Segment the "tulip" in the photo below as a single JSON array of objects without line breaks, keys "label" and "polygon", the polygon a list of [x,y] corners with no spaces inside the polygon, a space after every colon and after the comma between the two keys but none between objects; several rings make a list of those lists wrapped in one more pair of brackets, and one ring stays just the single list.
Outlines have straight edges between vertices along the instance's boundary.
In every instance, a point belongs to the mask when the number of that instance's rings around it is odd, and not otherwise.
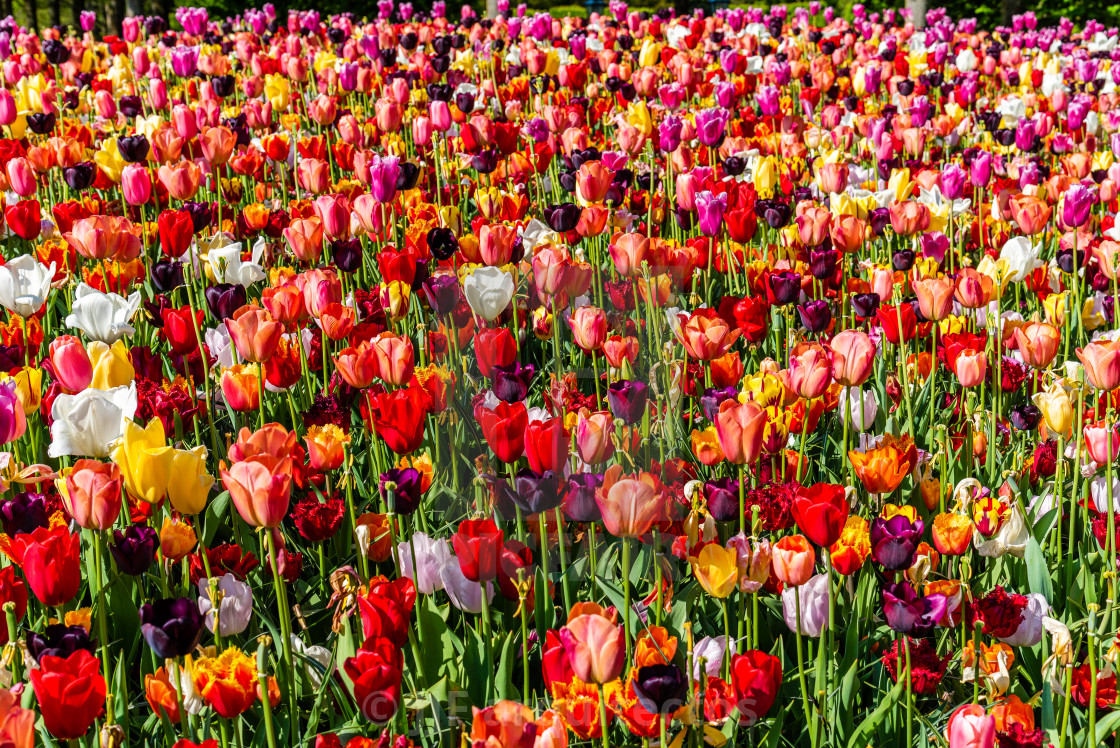
[{"label": "tulip", "polygon": [[735,589],[738,575],[737,552],[733,549],[727,549],[713,543],[704,546],[696,556],[688,557],[694,576],[708,595],[721,599],[725,598]]},{"label": "tulip", "polygon": [[123,482],[119,468],[114,463],[105,464],[95,460],[79,459],[64,477],[56,480],[58,490],[68,514],[82,527],[87,529],[106,530],[114,524],[121,510],[121,491]]},{"label": "tulip", "polygon": [[[253,596],[251,588],[231,574],[225,574],[207,579],[203,579],[198,582],[198,609],[204,618],[207,629],[223,637],[235,636],[243,632],[248,626],[252,613]],[[216,583],[217,590],[221,596],[219,604],[215,607],[211,598],[212,590],[211,581]]]},{"label": "tulip", "polygon": [[811,486],[798,488],[792,507],[792,515],[799,528],[815,544],[822,547],[828,547],[838,541],[847,521],[849,507],[843,486],[823,483],[818,483]]},{"label": "tulip", "polygon": [[157,503],[165,494],[172,476],[171,468],[175,450],[168,446],[162,421],[154,417],[144,429],[132,422],[125,423],[121,441],[113,448],[112,459],[119,468],[125,484],[131,494],[149,503]]},{"label": "tulip", "polygon": [[977,704],[966,704],[957,708],[950,716],[946,730],[946,736],[950,748],[993,748],[996,744],[996,727],[994,718],[986,714],[984,708]]},{"label": "tulip", "polygon": [[884,617],[891,629],[903,635],[919,637],[929,636],[948,612],[948,600],[945,595],[936,593],[920,596],[908,582],[899,582],[886,585],[883,590]]},{"label": "tulip", "polygon": [[828,354],[824,349],[818,346],[811,346],[798,355],[791,355],[789,371],[789,387],[800,396],[809,400],[815,399],[823,396],[832,382],[832,363]]},{"label": "tulip", "polygon": [[727,400],[721,404],[715,420],[716,429],[721,449],[729,461],[737,465],[752,464],[758,460],[762,450],[763,429],[766,421],[765,409],[752,401],[741,403],[735,400]]},{"label": "tulip", "polygon": [[892,571],[907,569],[912,565],[925,524],[920,520],[911,521],[901,513],[888,519],[876,518],[871,522],[870,539],[873,558],[887,570]]},{"label": "tulip", "polygon": [[107,685],[100,671],[101,665],[95,657],[85,650],[78,650],[65,659],[49,655],[43,658],[38,669],[31,670],[29,675],[42,716],[44,726],[51,735],[59,740],[75,741],[84,736],[104,708],[107,692]]},{"label": "tulip", "polygon": [[80,536],[69,532],[65,527],[48,528],[40,527],[31,533],[16,535],[12,540],[12,556],[20,566],[29,586],[43,605],[51,607],[59,607],[70,601],[77,593],[81,582],[80,559]]},{"label": "tulip", "polygon": [[731,681],[741,724],[748,726],[755,724],[769,712],[777,696],[782,680],[782,668],[780,658],[757,650],[748,650],[743,654],[733,656],[731,662]]},{"label": "tulip", "polygon": [[576,429],[576,448],[581,460],[593,466],[607,461],[614,453],[614,444],[611,440],[611,436],[614,430],[612,417],[610,413],[603,411],[592,413],[583,410],[578,414]]},{"label": "tulip", "polygon": [[575,310],[568,320],[569,326],[572,332],[575,343],[584,351],[589,353],[601,349],[607,338],[608,331],[607,314],[600,308],[589,306],[584,306]]},{"label": "tulip", "polygon": [[236,462],[227,469],[223,467],[220,471],[221,479],[241,517],[253,527],[273,528],[279,525],[287,513],[291,495],[292,473],[292,460],[289,456],[282,459],[267,455],[259,455]]},{"label": "tulip", "polygon": [[876,353],[876,347],[867,334],[857,330],[845,330],[835,335],[829,345],[832,352],[832,376],[840,384],[846,387],[860,387],[870,376],[872,372]]},{"label": "tulip", "polygon": [[653,523],[664,516],[664,509],[659,502],[661,487],[659,481],[649,473],[642,472],[635,475],[623,476],[621,465],[614,465],[607,470],[602,483],[596,490],[595,499],[607,530],[614,536],[625,538],[639,537],[649,531]]},{"label": "tulip", "polygon": [[647,410],[648,398],[648,387],[645,383],[625,380],[619,380],[608,386],[607,399],[611,412],[615,417],[631,425],[641,422]]},{"label": "tulip", "polygon": [[125,531],[113,530],[113,542],[109,545],[109,549],[119,570],[123,573],[132,576],[142,576],[155,560],[156,552],[159,548],[159,535],[155,529],[144,525],[130,525]]},{"label": "tulip", "polygon": [[782,592],[782,607],[783,619],[790,630],[805,636],[816,638],[821,636],[825,629],[830,628],[828,598],[829,577],[824,574],[818,574],[806,580],[803,584],[786,587]]},{"label": "tulip", "polygon": [[613,616],[608,616],[602,613],[591,612],[577,615],[570,619],[560,632],[561,641],[576,677],[586,683],[602,684],[611,682],[620,675],[625,664],[626,654],[623,633]]},{"label": "tulip", "polygon": [[486,322],[494,321],[511,303],[515,290],[515,282],[512,274],[497,267],[484,267],[470,272],[463,280],[463,293],[472,311]]},{"label": "tulip", "polygon": [[452,544],[455,550],[458,566],[463,575],[472,582],[488,582],[496,579],[498,571],[498,556],[503,540],[503,533],[489,518],[479,520],[464,520],[460,523],[456,534],[452,536]]},{"label": "tulip", "polygon": [[1060,340],[1060,334],[1058,328],[1048,323],[1042,322],[1033,322],[1014,329],[1014,339],[1017,347],[1027,364],[1037,369],[1046,368],[1053,360],[1057,353]]},{"label": "tulip", "polygon": [[173,508],[182,514],[199,515],[205,507],[210,490],[215,480],[206,470],[206,448],[200,445],[190,450],[175,449],[171,458],[170,472],[174,476],[174,480],[169,481],[167,488],[167,496]]},{"label": "tulip", "polygon": [[954,296],[954,284],[950,280],[942,278],[927,278],[922,280],[914,281],[911,285],[918,299],[920,311],[925,319],[932,321],[940,321],[951,315]]},{"label": "tulip", "polygon": [[[102,458],[109,456],[110,446],[120,438],[126,422],[134,416],[137,408],[137,395],[134,387],[119,387],[107,392],[90,389],[84,390],[75,395],[62,394],[56,398],[52,407],[51,440],[47,456],[56,457],[75,455]],[[3,387],[0,383],[0,430],[4,425]],[[9,426],[7,433],[13,433]]]},{"label": "tulip", "polygon": [[66,318],[65,324],[82,332],[89,338],[110,345],[127,336],[132,335],[135,331],[130,321],[139,309],[142,297],[138,291],[126,298],[114,293],[103,293],[81,282],[75,291],[71,312]]},{"label": "tulip", "polygon": [[1096,389],[1111,392],[1120,386],[1120,341],[1102,339],[1098,339],[1081,348],[1076,349],[1076,354],[1084,366],[1089,383]]},{"label": "tulip", "polygon": [[27,422],[25,408],[19,394],[17,382],[13,379],[0,381],[0,444],[8,444],[20,438],[27,431]]}]

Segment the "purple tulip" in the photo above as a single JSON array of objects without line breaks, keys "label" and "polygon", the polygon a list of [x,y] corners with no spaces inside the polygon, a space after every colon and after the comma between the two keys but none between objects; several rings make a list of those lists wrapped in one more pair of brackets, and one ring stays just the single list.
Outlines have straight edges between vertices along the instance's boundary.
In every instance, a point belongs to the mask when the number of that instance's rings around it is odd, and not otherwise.
[{"label": "purple tulip", "polygon": [[816,334],[826,329],[832,320],[832,314],[828,301],[816,299],[797,306],[798,313],[803,326],[810,332]]},{"label": "purple tulip", "polygon": [[954,200],[961,198],[964,193],[966,179],[966,175],[963,169],[957,164],[951,164],[942,170],[940,177],[941,189],[944,196],[949,199]]},{"label": "purple tulip", "polygon": [[872,521],[869,534],[872,557],[888,571],[908,570],[913,563],[924,529],[924,523],[919,519],[912,523],[906,516],[900,514],[887,519],[877,518]]},{"label": "purple tulip", "polygon": [[697,130],[697,137],[701,144],[708,147],[717,147],[725,134],[725,129],[729,119],[729,113],[725,110],[718,108],[710,108],[696,113],[695,122]]},{"label": "purple tulip", "polygon": [[[416,510],[420,503],[422,495],[422,477],[419,471],[411,467],[405,468],[392,468],[381,474],[379,481],[379,493],[382,499],[386,502],[386,506],[391,506],[394,512],[407,515],[411,514]],[[393,498],[393,504],[389,503],[389,494],[391,490]]]},{"label": "purple tulip", "polygon": [[739,515],[739,504],[738,500],[739,488],[738,480],[728,477],[724,477],[708,481],[705,485],[704,491],[707,501],[707,506],[712,518],[718,522],[725,522],[737,519]]},{"label": "purple tulip", "polygon": [[986,187],[990,180],[992,175],[992,158],[991,154],[985,151],[981,151],[975,158],[970,167],[970,182],[975,187]]},{"label": "purple tulip", "polygon": [[648,386],[643,382],[620,380],[608,386],[607,398],[610,409],[614,416],[621,419],[628,424],[635,424],[641,421],[645,413],[648,400]]},{"label": "purple tulip", "polygon": [[778,88],[774,86],[761,86],[756,93],[756,100],[759,106],[761,113],[765,116],[774,116],[780,114],[780,92]]},{"label": "purple tulip", "polygon": [[372,196],[380,203],[389,203],[395,198],[397,190],[397,181],[400,174],[400,162],[399,157],[374,155],[370,160],[370,188]]},{"label": "purple tulip", "polygon": [[595,498],[596,489],[602,484],[603,478],[602,474],[588,473],[575,473],[568,477],[566,491],[562,504],[565,516],[570,520],[576,522],[591,522],[601,520],[601,514]]},{"label": "purple tulip", "polygon": [[899,633],[918,638],[930,636],[948,609],[948,599],[942,594],[919,595],[907,581],[884,585],[883,594],[884,616],[890,628]]},{"label": "purple tulip", "polygon": [[1093,190],[1080,183],[1075,183],[1064,193],[1061,206],[1061,216],[1063,224],[1069,228],[1076,228],[1082,226],[1088,221],[1091,210],[1096,201]]},{"label": "purple tulip", "polygon": [[739,393],[738,388],[729,386],[721,388],[709,388],[704,391],[700,398],[700,404],[706,418],[710,421],[714,422],[716,414],[724,401],[736,398]]},{"label": "purple tulip", "polygon": [[722,228],[723,216],[727,206],[727,195],[723,194],[717,196],[706,190],[696,194],[695,198],[699,229],[705,236],[712,237],[718,236]]},{"label": "purple tulip", "polygon": [[522,401],[527,397],[532,379],[535,373],[535,367],[531,364],[523,364],[516,361],[508,366],[495,366],[491,372],[493,393],[499,399],[510,403]]}]

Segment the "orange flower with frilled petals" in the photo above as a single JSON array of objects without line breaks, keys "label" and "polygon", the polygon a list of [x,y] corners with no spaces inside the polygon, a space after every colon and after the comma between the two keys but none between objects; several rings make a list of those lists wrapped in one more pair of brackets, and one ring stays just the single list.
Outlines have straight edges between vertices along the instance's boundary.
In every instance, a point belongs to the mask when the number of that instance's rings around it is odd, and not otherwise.
[{"label": "orange flower with frilled petals", "polygon": [[193,662],[193,676],[195,688],[202,697],[222,718],[231,719],[247,711],[256,700],[258,675],[253,659],[237,648],[231,648],[216,656],[203,656]]},{"label": "orange flower with frilled petals", "polygon": [[972,538],[973,528],[971,520],[966,516],[955,513],[940,513],[934,517],[932,524],[932,538],[935,546],[942,555],[962,555],[968,548]]},{"label": "orange flower with frilled petals", "polygon": [[853,514],[848,517],[840,537],[829,549],[832,565],[838,572],[846,576],[854,573],[860,569],[870,554],[869,529],[869,524],[867,520],[857,515]]},{"label": "orange flower with frilled petals", "polygon": [[868,492],[874,494],[890,494],[899,487],[905,477],[912,472],[917,463],[917,450],[912,439],[908,434],[898,438],[888,434],[884,436],[877,447],[861,452],[855,450],[849,451],[848,457],[857,475]]},{"label": "orange flower with frilled petals", "polygon": [[658,626],[650,626],[639,635],[635,643],[634,662],[634,667],[642,667],[651,665],[668,664],[672,661],[677,651],[678,641],[676,637],[670,635],[665,628]]},{"label": "orange flower with frilled petals", "polygon": [[[577,677],[565,683],[553,682],[553,699],[552,706],[567,729],[583,740],[596,740],[602,736],[603,726],[600,718],[599,697],[597,687],[579,680]],[[611,707],[613,696],[623,687],[620,679],[604,685],[607,707],[607,715],[608,725],[616,715]]]}]

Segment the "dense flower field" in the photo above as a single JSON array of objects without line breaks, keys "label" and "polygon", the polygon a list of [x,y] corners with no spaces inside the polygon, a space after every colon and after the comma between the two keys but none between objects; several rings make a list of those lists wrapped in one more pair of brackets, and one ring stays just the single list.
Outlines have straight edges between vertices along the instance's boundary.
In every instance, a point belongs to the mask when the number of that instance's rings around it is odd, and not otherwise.
[{"label": "dense flower field", "polygon": [[377,19],[265,8],[222,21],[197,8],[125,21],[122,36],[94,37],[92,12],[69,34],[0,22],[0,182],[4,192],[0,307],[0,745],[266,748],[666,746],[1093,746],[1120,741],[1118,577],[1120,573],[1120,319],[1116,318],[1120,174],[1120,32],[1097,23],[1040,28],[1030,13],[993,32],[931,10],[921,31],[896,11],[842,17],[826,6],[648,14],[617,1],[587,21],[500,7],[496,19],[381,0]]}]

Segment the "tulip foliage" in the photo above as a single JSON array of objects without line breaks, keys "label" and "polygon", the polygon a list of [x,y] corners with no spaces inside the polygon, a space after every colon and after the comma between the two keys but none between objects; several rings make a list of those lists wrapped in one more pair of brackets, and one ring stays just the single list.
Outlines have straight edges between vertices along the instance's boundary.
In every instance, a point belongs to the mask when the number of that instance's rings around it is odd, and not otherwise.
[{"label": "tulip foliage", "polygon": [[498,2],[498,16],[381,0],[376,19],[263,6],[223,20],[198,7],[124,22],[121,35],[98,38],[93,11],[81,13],[81,29],[31,31],[0,20],[0,184],[6,193],[0,255],[0,746],[88,746],[565,748],[569,746],[1096,746],[1119,735],[1120,417],[1118,32],[1095,21],[1041,28],[1029,12],[993,32],[932,9],[918,30],[903,12],[820,7],[641,12],[617,0],[589,18],[559,18]]}]

